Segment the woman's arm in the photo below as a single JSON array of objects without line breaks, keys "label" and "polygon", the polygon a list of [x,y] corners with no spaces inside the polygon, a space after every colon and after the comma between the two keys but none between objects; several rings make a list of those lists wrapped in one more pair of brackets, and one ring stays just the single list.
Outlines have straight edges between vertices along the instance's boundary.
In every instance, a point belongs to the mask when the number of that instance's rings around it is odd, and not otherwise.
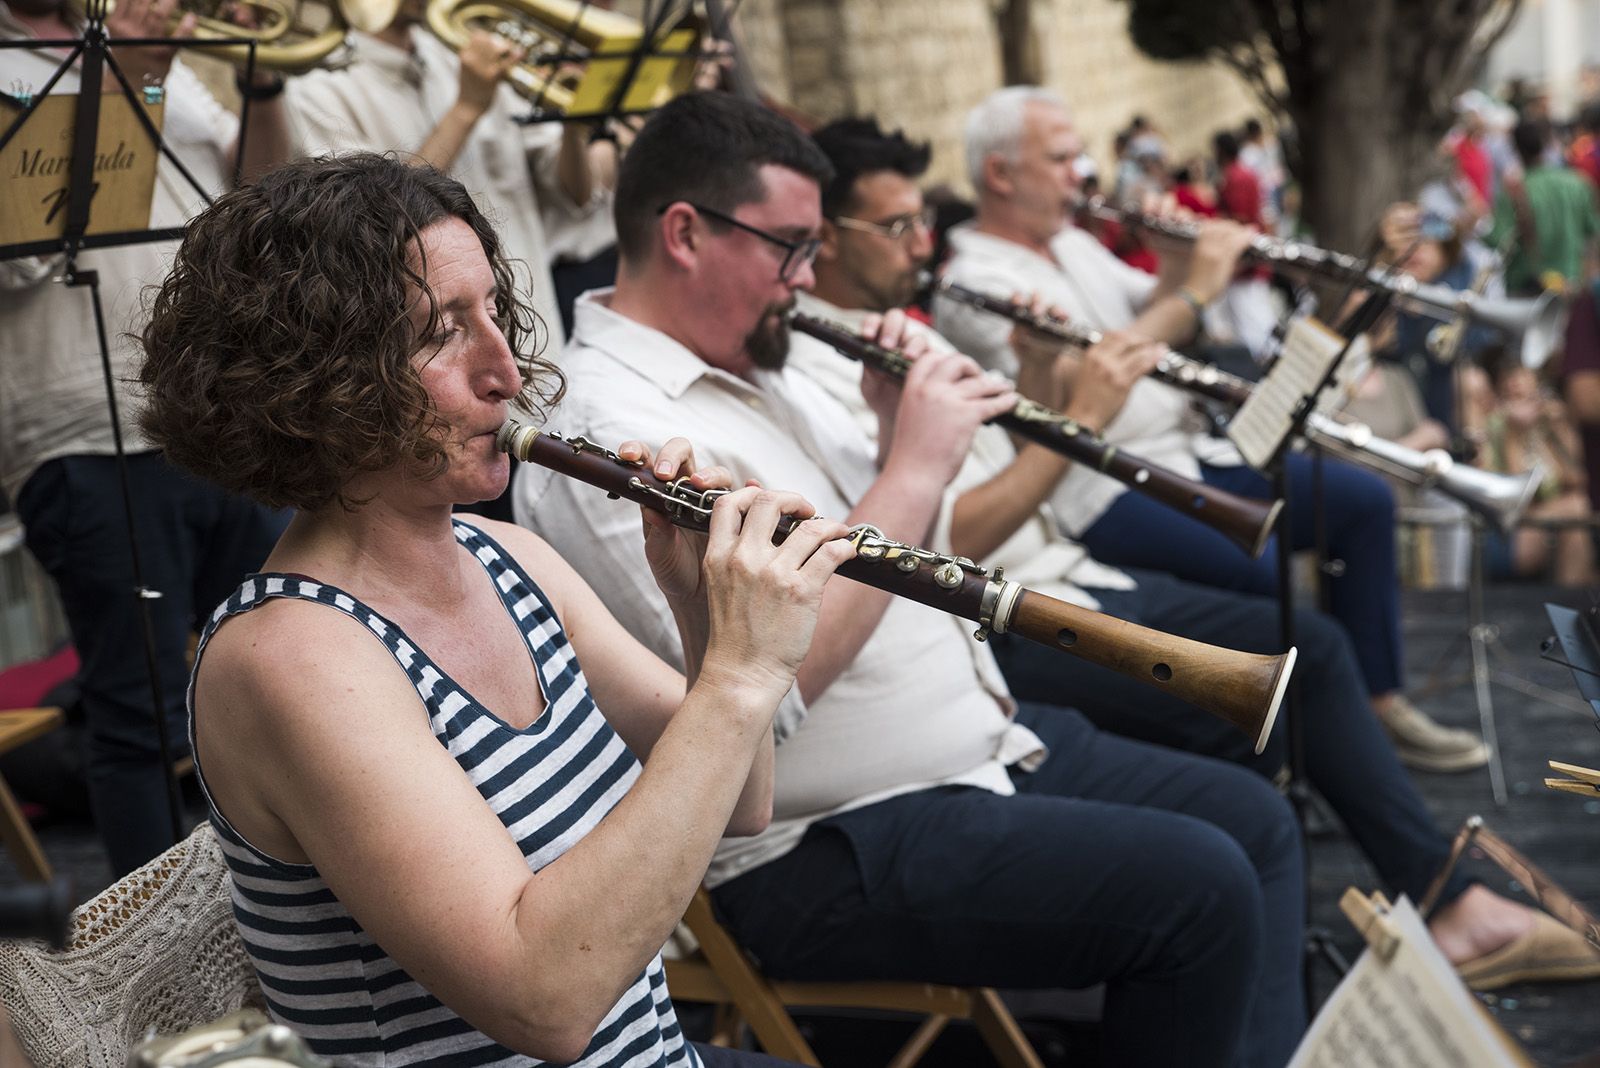
[{"label": "woman's arm", "polygon": [[748,489],[717,503],[708,550],[709,570],[726,578],[708,597],[711,649],[698,678],[658,736],[638,780],[604,820],[560,858],[532,874],[512,838],[444,747],[432,737],[410,681],[360,623],[316,605],[280,601],[234,621],[211,642],[199,676],[196,703],[202,764],[219,805],[245,834],[284,859],[312,862],[356,921],[406,970],[467,1022],[513,1050],[563,1062],[580,1056],[602,1018],[663,944],[702,878],[758,750],[769,736],[771,717],[810,641],[823,583],[850,550],[832,539],[838,524],[807,522],[779,548],[770,542],[782,506],[798,499]]}]

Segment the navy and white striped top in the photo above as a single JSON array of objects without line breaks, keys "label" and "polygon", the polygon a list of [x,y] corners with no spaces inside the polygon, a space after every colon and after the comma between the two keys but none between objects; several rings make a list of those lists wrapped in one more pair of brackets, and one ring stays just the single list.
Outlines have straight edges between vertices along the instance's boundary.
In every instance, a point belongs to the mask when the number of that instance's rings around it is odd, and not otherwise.
[{"label": "navy and white striped top", "polygon": [[[200,639],[196,668],[210,638],[227,619],[280,596],[326,604],[362,622],[389,650],[420,694],[435,738],[450,752],[513,836],[534,872],[555,860],[599,823],[638,777],[639,764],[597,709],[565,633],[543,593],[509,555],[484,533],[457,521],[456,539],[482,563],[531,650],[547,705],[537,721],[521,731],[508,727],[441,671],[399,628],[337,588],[292,575],[254,575],[213,613]],[[231,873],[233,911],[273,1016],[303,1036],[314,1051],[343,1065],[407,1065],[440,1061],[455,1065],[534,1065],[539,1060],[512,1052],[472,1028],[401,969],[357,924],[312,866],[282,862],[262,852],[235,831],[207,792],[210,815]],[[699,1058],[684,1040],[667,994],[659,955],[613,1005],[577,1066],[699,1066]],[[191,746],[194,740],[192,678],[189,691]]]}]

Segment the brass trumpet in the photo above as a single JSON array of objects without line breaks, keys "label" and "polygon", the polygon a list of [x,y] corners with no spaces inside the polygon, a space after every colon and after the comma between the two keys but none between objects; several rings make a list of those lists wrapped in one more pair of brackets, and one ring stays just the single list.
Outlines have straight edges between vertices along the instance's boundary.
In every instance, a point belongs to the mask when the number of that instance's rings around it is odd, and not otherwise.
[{"label": "brass trumpet", "polygon": [[[255,61],[258,66],[294,75],[327,65],[343,44],[350,27],[373,33],[389,24],[398,12],[399,0],[257,0],[182,0],[167,30],[172,33],[187,13],[197,15],[195,37],[200,40],[256,42]],[[230,5],[255,13],[255,26],[242,25],[223,16],[224,7]],[[242,67],[248,60],[248,48],[219,49],[227,60]],[[93,0],[68,0],[80,17]],[[115,8],[114,0],[105,0],[104,10],[108,14]]]},{"label": "brass trumpet", "polygon": [[[614,106],[624,112],[643,112],[657,107],[692,87],[699,35],[696,26],[683,24],[659,30],[647,42],[647,29],[640,21],[620,13],[582,4],[576,0],[429,0],[425,19],[429,30],[457,52],[462,49],[475,31],[491,32],[525,49],[526,57],[505,76],[515,90],[544,111],[568,115],[606,113]],[[633,78],[620,102],[611,99],[631,69]],[[634,57],[643,46],[653,53],[634,63]]]}]

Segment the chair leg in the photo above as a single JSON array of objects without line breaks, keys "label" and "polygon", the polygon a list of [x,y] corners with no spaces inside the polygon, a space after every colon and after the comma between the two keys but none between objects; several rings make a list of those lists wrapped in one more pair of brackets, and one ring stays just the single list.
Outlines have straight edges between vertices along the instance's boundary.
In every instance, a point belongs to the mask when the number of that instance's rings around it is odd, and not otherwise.
[{"label": "chair leg", "polygon": [[8,785],[0,777],[0,840],[11,854],[23,875],[30,880],[46,882],[51,879],[52,873],[50,865]]},{"label": "chair leg", "polygon": [[710,1044],[725,1048],[738,1048],[744,1024],[743,1018],[736,1005],[729,1003],[719,1003],[714,1008],[713,1020]]},{"label": "chair leg", "polygon": [[932,1014],[925,1018],[905,1044],[885,1068],[912,1068],[928,1050],[942,1032],[950,1017],[940,1014]]},{"label": "chair leg", "polygon": [[973,990],[972,1020],[1001,1068],[1043,1068],[1043,1063],[998,994],[993,989],[981,988]]}]

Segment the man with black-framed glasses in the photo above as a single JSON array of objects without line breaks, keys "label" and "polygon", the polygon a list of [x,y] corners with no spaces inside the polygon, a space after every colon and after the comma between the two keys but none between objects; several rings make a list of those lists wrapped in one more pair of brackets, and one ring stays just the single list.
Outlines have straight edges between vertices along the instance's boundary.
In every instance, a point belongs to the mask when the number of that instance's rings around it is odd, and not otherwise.
[{"label": "man with black-framed glasses", "polygon": [[[759,836],[725,839],[706,877],[725,920],[773,978],[896,979],[1007,986],[1107,986],[1104,1041],[1112,1061],[1276,1068],[1286,1060],[1301,1014],[1290,1011],[1265,1034],[1248,1033],[1256,993],[1294,985],[1301,906],[1299,843],[1291,812],[1266,782],[1237,768],[1108,736],[1071,709],[1014,703],[988,649],[954,616],[844,581],[826,591],[812,645],[776,718],[773,821]],[[774,112],[720,93],[679,98],[654,114],[624,160],[616,195],[620,261],[617,289],[580,299],[574,339],[562,359],[570,392],[548,424],[599,442],[690,436],[701,462],[726,468],[734,480],[803,492],[823,515],[873,524],[898,541],[930,542],[947,488],[982,421],[1015,405],[1016,395],[961,354],[935,351],[909,336],[898,312],[863,332],[916,358],[904,384],[875,379],[863,386],[882,426],[876,450],[833,396],[788,366],[784,310],[814,278],[808,261],[788,272],[791,249],[830,231],[884,243],[886,235],[824,225],[820,191],[832,168],[807,137]],[[671,663],[683,656],[675,625],[641,560],[638,510],[542,469],[523,467],[517,475],[516,514],[593,578],[593,589],[633,633]],[[865,218],[888,227],[892,211]]]},{"label": "man with black-framed glasses", "polygon": [[[821,239],[814,236],[807,236],[791,240],[740,220],[732,215],[704,205],[688,202],[700,214],[757,237],[785,251],[778,267],[778,279],[785,284],[793,283],[797,274],[812,264],[821,245]],[[672,205],[663,205],[658,214],[665,214]]]}]

